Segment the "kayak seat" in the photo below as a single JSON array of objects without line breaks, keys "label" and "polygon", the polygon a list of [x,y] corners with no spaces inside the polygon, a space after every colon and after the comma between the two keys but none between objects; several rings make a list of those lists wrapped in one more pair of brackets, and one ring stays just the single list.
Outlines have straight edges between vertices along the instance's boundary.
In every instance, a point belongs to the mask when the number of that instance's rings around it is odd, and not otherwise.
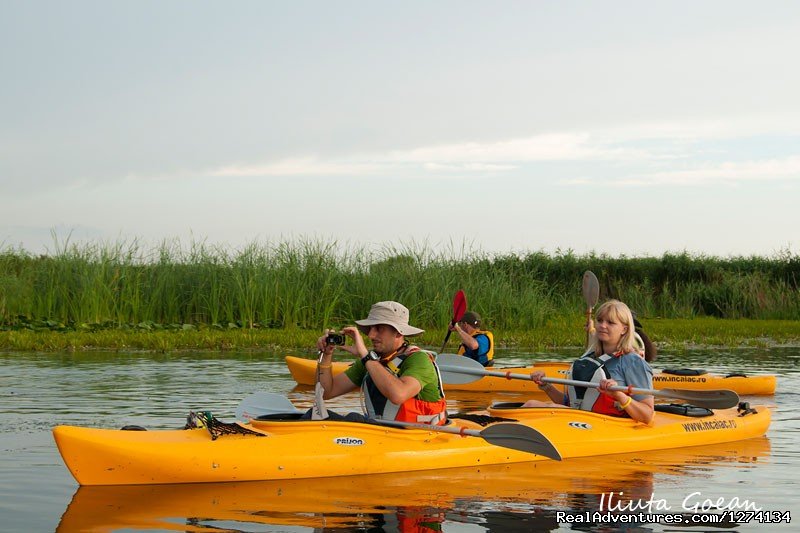
[{"label": "kayak seat", "polygon": [[[703,417],[713,415],[713,411],[706,408],[694,406],[689,404],[656,404],[654,407],[656,411],[680,415],[690,417]],[[503,402],[491,405],[493,409],[512,409],[519,408],[523,405],[522,402]]]},{"label": "kayak seat", "polygon": [[146,431],[146,428],[136,425],[126,425],[121,428],[121,430],[128,431]]},{"label": "kayak seat", "polygon": [[[309,408],[306,412],[278,413],[263,415],[255,418],[255,420],[273,421],[280,422],[305,421],[313,421],[313,408]],[[374,420],[367,417],[363,413],[351,412],[343,415],[331,410],[327,410],[328,417],[322,420],[329,421],[338,421],[360,423],[374,425],[382,425],[380,420]]]},{"label": "kayak seat", "polygon": [[255,420],[268,421],[277,421],[298,420],[302,417],[304,413],[300,412],[295,413],[276,413],[261,415],[255,418]]},{"label": "kayak seat", "polygon": [[[290,413],[271,413],[267,415],[258,416],[253,420],[268,420],[272,422],[290,422],[301,421],[306,422],[313,420],[313,407],[307,411],[301,411]],[[342,415],[334,411],[328,410],[328,418],[324,419],[340,422],[368,422],[368,418],[360,413],[349,413]]]},{"label": "kayak seat", "polygon": [[703,407],[699,407],[688,404],[655,404],[654,408],[655,411],[680,415],[688,417],[701,417],[710,416],[714,414],[712,410]]},{"label": "kayak seat", "polygon": [[726,378],[730,378],[737,377],[746,378],[747,376],[746,374],[742,373],[733,373],[723,376]]},{"label": "kayak seat", "polygon": [[448,423],[454,419],[464,420],[472,422],[484,427],[490,424],[501,422],[517,422],[518,420],[509,418],[499,417],[488,415],[465,413],[456,413],[454,414],[449,414],[448,417],[449,418]]},{"label": "kayak seat", "polygon": [[662,370],[662,374],[666,374],[684,376],[697,376],[707,374],[705,370],[701,369],[681,368],[668,368]]},{"label": "kayak seat", "polygon": [[521,408],[524,402],[499,402],[492,404],[492,409],[514,409]]},{"label": "kayak seat", "polygon": [[[680,415],[690,417],[703,417],[713,415],[713,411],[706,408],[694,406],[689,404],[657,404],[654,406],[656,411]],[[503,402],[491,405],[493,409],[512,409],[519,408],[523,405],[522,402]]]}]

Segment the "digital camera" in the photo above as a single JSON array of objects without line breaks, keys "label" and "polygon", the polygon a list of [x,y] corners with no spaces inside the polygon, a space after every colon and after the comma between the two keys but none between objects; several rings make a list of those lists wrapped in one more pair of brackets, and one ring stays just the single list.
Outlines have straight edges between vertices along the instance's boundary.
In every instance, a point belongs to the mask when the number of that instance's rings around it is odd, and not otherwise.
[{"label": "digital camera", "polygon": [[341,345],[345,345],[345,335],[338,333],[329,333],[326,338],[326,344]]}]

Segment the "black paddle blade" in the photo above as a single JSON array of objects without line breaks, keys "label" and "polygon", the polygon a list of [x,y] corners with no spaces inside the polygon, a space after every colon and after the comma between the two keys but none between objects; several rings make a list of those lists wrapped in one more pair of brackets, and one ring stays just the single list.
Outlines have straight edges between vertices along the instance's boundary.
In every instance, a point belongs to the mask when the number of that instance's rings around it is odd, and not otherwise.
[{"label": "black paddle blade", "polygon": [[682,400],[693,405],[710,409],[725,409],[735,407],[739,404],[740,398],[736,392],[728,390],[704,390],[700,391],[667,389],[658,390],[656,396]]},{"label": "black paddle blade", "polygon": [[495,445],[543,456],[558,461],[562,459],[561,455],[550,440],[538,431],[528,426],[515,423],[496,423],[479,432],[481,436],[488,442]]}]

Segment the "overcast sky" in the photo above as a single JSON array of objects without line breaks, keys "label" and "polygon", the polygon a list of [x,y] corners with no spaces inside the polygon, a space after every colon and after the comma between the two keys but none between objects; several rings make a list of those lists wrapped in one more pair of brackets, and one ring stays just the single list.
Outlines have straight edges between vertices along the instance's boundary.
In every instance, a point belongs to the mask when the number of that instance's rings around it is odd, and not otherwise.
[{"label": "overcast sky", "polygon": [[97,241],[194,239],[236,248],[249,243],[311,237],[371,245],[392,242],[426,242],[435,247],[466,242],[487,252],[572,250],[620,255],[659,255],[669,251],[714,255],[768,255],[800,248],[800,1],[702,1],[641,2],[310,1],[270,2],[0,0],[0,247],[19,247],[37,253],[54,247],[52,235]]}]

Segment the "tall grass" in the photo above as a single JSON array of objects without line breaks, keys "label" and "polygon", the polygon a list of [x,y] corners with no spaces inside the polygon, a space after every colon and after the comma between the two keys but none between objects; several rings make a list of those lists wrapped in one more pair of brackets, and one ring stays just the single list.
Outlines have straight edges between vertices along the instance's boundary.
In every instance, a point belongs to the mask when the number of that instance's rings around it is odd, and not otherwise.
[{"label": "tall grass", "polygon": [[172,239],[149,249],[136,240],[112,243],[60,244],[51,255],[34,256],[21,249],[0,249],[0,322],[6,329],[39,320],[70,328],[98,325],[121,327],[173,324],[206,325],[218,328],[250,328],[317,329],[342,326],[366,315],[372,303],[392,298],[410,307],[413,324],[434,329],[450,321],[453,293],[463,288],[473,309],[481,313],[492,328],[521,330],[572,317],[583,307],[580,285],[583,272],[589,268],[599,276],[602,298],[615,297],[627,302],[642,317],[688,318],[705,317],[800,320],[800,257],[787,251],[772,257],[740,257],[724,258],[678,254],[639,258],[541,253],[493,255],[461,247],[438,252],[425,244],[386,245],[373,250],[363,246],[312,240],[253,243],[237,251],[196,241],[186,248]]}]

